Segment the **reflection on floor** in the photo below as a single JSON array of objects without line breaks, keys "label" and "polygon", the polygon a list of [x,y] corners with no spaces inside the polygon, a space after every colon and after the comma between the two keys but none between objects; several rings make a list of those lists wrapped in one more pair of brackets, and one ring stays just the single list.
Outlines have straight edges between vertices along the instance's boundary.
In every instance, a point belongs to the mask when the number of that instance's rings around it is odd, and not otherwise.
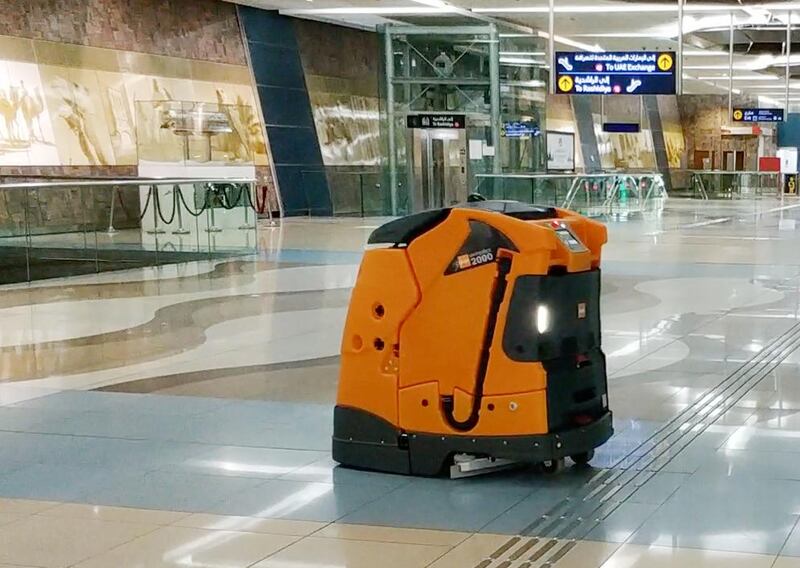
[{"label": "reflection on floor", "polygon": [[341,328],[364,241],[380,220],[289,220],[280,228],[263,227],[259,256],[0,287],[0,566],[115,566],[336,567],[609,568],[687,566],[800,567],[800,352],[798,233],[778,230],[780,218],[798,218],[800,204],[758,201],[718,203],[671,200],[662,216],[609,220],[611,241],[604,258],[604,346],[608,355],[611,404],[616,414],[616,436],[598,452],[593,468],[547,477],[530,468],[470,480],[417,479],[336,468],[329,452]]},{"label": "reflection on floor", "polygon": [[339,373],[338,356],[265,365],[259,365],[213,370],[208,370],[122,382],[98,389],[106,392],[151,393],[208,397],[295,402],[309,402],[332,405],[336,399],[336,379]]},{"label": "reflection on floor", "polygon": [[[84,248],[49,246],[39,246],[27,249],[23,246],[12,246],[6,240],[0,240],[0,285],[105,272],[203,260],[210,258],[222,259],[236,255],[231,252],[212,251],[211,255],[207,252],[187,251],[155,250],[111,248],[105,249],[96,249],[92,246]],[[59,234],[55,239],[63,237]]]}]

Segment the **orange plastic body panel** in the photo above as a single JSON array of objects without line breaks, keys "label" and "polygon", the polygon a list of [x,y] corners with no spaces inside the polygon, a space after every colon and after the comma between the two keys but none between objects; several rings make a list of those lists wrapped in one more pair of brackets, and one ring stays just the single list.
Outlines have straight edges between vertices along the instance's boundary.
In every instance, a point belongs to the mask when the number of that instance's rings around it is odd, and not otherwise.
[{"label": "orange plastic body panel", "polygon": [[455,387],[462,386],[465,377],[476,377],[481,347],[486,330],[486,320],[490,305],[490,292],[496,278],[496,267],[493,263],[481,267],[438,279],[428,288],[424,290],[421,302],[404,325],[401,334],[401,388],[427,382],[434,378],[438,381],[443,392],[452,392]]},{"label": "orange plastic body panel", "polygon": [[[562,209],[555,220],[524,221],[498,213],[475,209],[455,209],[439,224],[413,240],[407,248],[372,250],[366,252],[351,303],[343,343],[338,405],[359,408],[383,418],[407,432],[465,435],[452,429],[445,420],[440,401],[445,395],[453,398],[454,418],[464,420],[470,415],[478,370],[498,268],[494,262],[445,276],[445,272],[470,234],[470,220],[480,221],[495,228],[513,242],[518,251],[499,251],[512,257],[511,272],[507,275],[508,288],[499,310],[487,370],[478,424],[468,436],[547,434],[547,376],[541,363],[513,361],[505,355],[502,344],[511,295],[517,278],[527,275],[546,275],[555,265],[574,273],[590,270],[600,266],[602,247],[608,238],[604,225]],[[586,251],[571,251],[561,241],[554,230],[564,224],[585,244]],[[386,306],[386,316],[377,319],[372,309],[378,302]],[[384,351],[374,349],[375,337],[385,342]]]},{"label": "orange plastic body panel", "polygon": [[[382,249],[366,251],[359,273],[358,283],[353,292],[342,342],[341,375],[338,393],[338,404],[365,410],[394,424],[398,424],[398,365],[396,349],[399,339],[400,326],[419,301],[419,292],[405,251],[401,249]],[[381,317],[379,306],[384,310]]]},{"label": "orange plastic body panel", "polygon": [[[542,389],[514,395],[505,395],[497,396],[485,395],[482,400],[481,418],[476,428],[469,433],[476,436],[490,436],[546,434],[548,429],[546,390]],[[450,431],[443,419],[437,403],[440,394],[437,383],[431,382],[400,390],[400,413],[403,418],[402,427],[411,432],[445,433]],[[455,390],[455,417],[462,420],[468,416],[472,402],[472,396],[460,390]]]}]

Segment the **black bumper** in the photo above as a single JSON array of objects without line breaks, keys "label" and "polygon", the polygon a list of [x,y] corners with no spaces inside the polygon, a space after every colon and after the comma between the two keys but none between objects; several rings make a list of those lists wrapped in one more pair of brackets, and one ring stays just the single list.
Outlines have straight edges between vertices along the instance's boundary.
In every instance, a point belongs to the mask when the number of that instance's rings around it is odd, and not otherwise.
[{"label": "black bumper", "polygon": [[334,419],[333,458],[343,465],[357,468],[402,474],[423,475],[437,475],[441,473],[454,454],[462,453],[503,458],[526,463],[536,463],[576,455],[590,451],[604,444],[613,435],[612,414],[609,410],[597,420],[587,425],[555,433],[541,435],[496,437],[492,436],[449,436],[401,431],[382,419],[358,409],[336,407]]}]

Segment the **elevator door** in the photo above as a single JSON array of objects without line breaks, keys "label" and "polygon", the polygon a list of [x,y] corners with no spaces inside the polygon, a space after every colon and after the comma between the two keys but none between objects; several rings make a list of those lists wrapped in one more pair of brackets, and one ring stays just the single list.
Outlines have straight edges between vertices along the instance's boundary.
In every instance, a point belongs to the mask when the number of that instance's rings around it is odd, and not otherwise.
[{"label": "elevator door", "polygon": [[462,130],[420,130],[409,130],[409,134],[412,150],[412,172],[413,186],[412,193],[414,210],[418,211],[449,206],[465,201],[467,197],[467,177],[466,132]]},{"label": "elevator door", "polygon": [[743,151],[723,151],[723,168],[727,171],[744,171],[745,156]]}]

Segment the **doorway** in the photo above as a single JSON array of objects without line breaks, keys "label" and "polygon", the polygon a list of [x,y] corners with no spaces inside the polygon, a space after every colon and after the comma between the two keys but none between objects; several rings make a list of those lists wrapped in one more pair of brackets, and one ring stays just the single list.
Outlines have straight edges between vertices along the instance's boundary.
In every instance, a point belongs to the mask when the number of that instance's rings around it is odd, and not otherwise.
[{"label": "doorway", "polygon": [[732,151],[723,151],[723,169],[727,171],[744,171],[745,156],[743,151],[730,150]]},{"label": "doorway", "polygon": [[468,163],[467,154],[467,135],[465,129],[408,129],[410,155],[408,163],[409,167],[410,195],[412,202],[412,211],[418,211],[446,207],[465,202],[467,198]]},{"label": "doorway", "polygon": [[699,150],[695,150],[693,156],[692,169],[697,170],[713,170],[715,166],[715,151]]}]

